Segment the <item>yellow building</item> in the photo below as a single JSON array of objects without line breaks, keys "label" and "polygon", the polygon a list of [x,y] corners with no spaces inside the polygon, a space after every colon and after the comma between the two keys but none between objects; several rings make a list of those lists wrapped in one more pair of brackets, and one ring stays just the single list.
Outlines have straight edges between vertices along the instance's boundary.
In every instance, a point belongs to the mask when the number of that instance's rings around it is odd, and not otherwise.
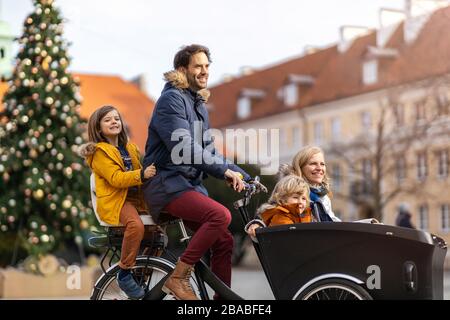
[{"label": "yellow building", "polygon": [[[370,215],[380,217],[384,223],[394,225],[399,207],[410,209],[414,226],[439,235],[450,241],[450,178],[449,173],[450,139],[450,39],[446,34],[450,27],[450,6],[415,15],[408,11],[403,12],[404,18],[391,25],[382,25],[376,30],[342,27],[340,42],[330,47],[306,52],[303,56],[260,70],[256,70],[212,88],[209,105],[212,126],[221,130],[238,129],[245,133],[248,129],[279,129],[278,163],[290,162],[295,153],[304,145],[318,145],[325,150],[328,173],[332,176],[333,210],[345,220],[352,220]],[[235,150],[241,158],[248,147]],[[345,37],[346,33],[354,33],[352,38]]]}]

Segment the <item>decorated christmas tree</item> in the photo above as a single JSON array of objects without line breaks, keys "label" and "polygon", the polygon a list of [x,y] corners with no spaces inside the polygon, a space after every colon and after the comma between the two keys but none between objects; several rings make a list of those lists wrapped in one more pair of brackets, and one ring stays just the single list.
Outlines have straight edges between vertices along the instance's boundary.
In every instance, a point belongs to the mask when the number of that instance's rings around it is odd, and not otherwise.
[{"label": "decorated christmas tree", "polygon": [[78,112],[81,100],[79,93],[79,81],[68,72],[70,60],[67,55],[67,45],[62,36],[63,30],[61,14],[58,9],[54,7],[53,0],[34,0],[34,11],[25,19],[23,35],[19,39],[20,47],[13,74],[3,101],[4,109],[0,121],[0,236],[15,235],[17,246],[24,249],[33,256],[56,251],[69,244],[85,245],[85,235],[94,221],[94,214],[88,206],[89,196],[89,174],[76,152],[77,146],[84,142],[82,135],[85,130],[85,122],[80,119]]}]

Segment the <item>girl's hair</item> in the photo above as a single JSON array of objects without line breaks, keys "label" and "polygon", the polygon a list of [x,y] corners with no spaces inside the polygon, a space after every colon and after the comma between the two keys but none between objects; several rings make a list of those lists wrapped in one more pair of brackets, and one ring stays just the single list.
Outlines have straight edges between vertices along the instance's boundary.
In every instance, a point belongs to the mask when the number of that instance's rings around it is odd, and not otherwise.
[{"label": "girl's hair", "polygon": [[118,140],[119,144],[125,146],[128,142],[128,135],[126,130],[126,126],[119,112],[115,107],[107,105],[108,106],[103,106],[97,109],[90,117],[88,121],[88,133],[89,141],[94,143],[103,142],[108,142],[101,132],[100,122],[106,114],[110,112],[115,110],[118,114],[122,125],[122,129],[118,136]]},{"label": "girl's hair", "polygon": [[310,201],[309,196],[310,191],[309,186],[302,178],[296,175],[289,175],[284,177],[276,184],[272,193],[269,199],[268,203],[274,205],[283,205],[286,199],[291,196],[297,194],[305,194],[307,198],[307,202],[306,207],[310,207],[309,206]]},{"label": "girl's hair", "polygon": [[[311,157],[318,153],[324,154],[321,148],[314,146],[305,146],[293,157],[292,165],[287,168],[284,168],[284,171],[290,171],[290,173],[301,177],[307,181],[302,172],[302,168],[307,164]],[[324,177],[322,184],[327,190],[330,190],[330,180],[326,171]],[[283,172],[280,173],[283,174]]]}]

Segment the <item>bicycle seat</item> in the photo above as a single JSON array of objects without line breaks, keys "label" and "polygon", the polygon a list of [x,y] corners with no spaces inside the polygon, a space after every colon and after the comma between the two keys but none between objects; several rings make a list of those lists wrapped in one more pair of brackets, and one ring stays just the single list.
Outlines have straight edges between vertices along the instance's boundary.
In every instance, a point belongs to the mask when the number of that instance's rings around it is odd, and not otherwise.
[{"label": "bicycle seat", "polygon": [[[97,199],[96,192],[95,179],[95,175],[93,172],[90,177],[90,182],[91,196],[92,206],[96,217],[100,225],[104,227],[123,227],[123,225],[121,224],[115,225],[109,224],[100,219],[100,218],[97,211]],[[153,219],[151,215],[140,215],[141,220],[145,227],[146,226],[155,226],[156,224]]]}]

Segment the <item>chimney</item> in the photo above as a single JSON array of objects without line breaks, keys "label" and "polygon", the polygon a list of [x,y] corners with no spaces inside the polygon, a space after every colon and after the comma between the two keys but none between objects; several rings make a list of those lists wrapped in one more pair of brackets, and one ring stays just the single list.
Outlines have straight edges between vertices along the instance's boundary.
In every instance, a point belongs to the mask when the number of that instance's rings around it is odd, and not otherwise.
[{"label": "chimney", "polygon": [[141,74],[133,78],[129,81],[134,84],[138,89],[148,95],[147,88],[147,82],[146,78],[144,74]]},{"label": "chimney", "polygon": [[404,38],[406,43],[411,43],[415,41],[420,33],[422,29],[429,19],[434,11],[440,8],[445,7],[449,5],[449,0],[405,0],[404,9],[405,7],[406,20],[404,26]]},{"label": "chimney", "polygon": [[340,33],[340,40],[338,46],[338,50],[342,53],[348,50],[352,44],[354,40],[369,33],[370,31],[369,27],[360,26],[344,25],[346,26],[341,26],[339,31]]},{"label": "chimney", "polygon": [[241,75],[246,76],[254,73],[254,69],[252,67],[248,66],[244,66],[240,68],[240,71]]},{"label": "chimney", "polygon": [[377,37],[376,42],[378,48],[383,48],[387,43],[397,29],[401,21],[405,20],[407,15],[405,10],[385,8],[380,8],[379,13],[379,29],[377,32]]}]

